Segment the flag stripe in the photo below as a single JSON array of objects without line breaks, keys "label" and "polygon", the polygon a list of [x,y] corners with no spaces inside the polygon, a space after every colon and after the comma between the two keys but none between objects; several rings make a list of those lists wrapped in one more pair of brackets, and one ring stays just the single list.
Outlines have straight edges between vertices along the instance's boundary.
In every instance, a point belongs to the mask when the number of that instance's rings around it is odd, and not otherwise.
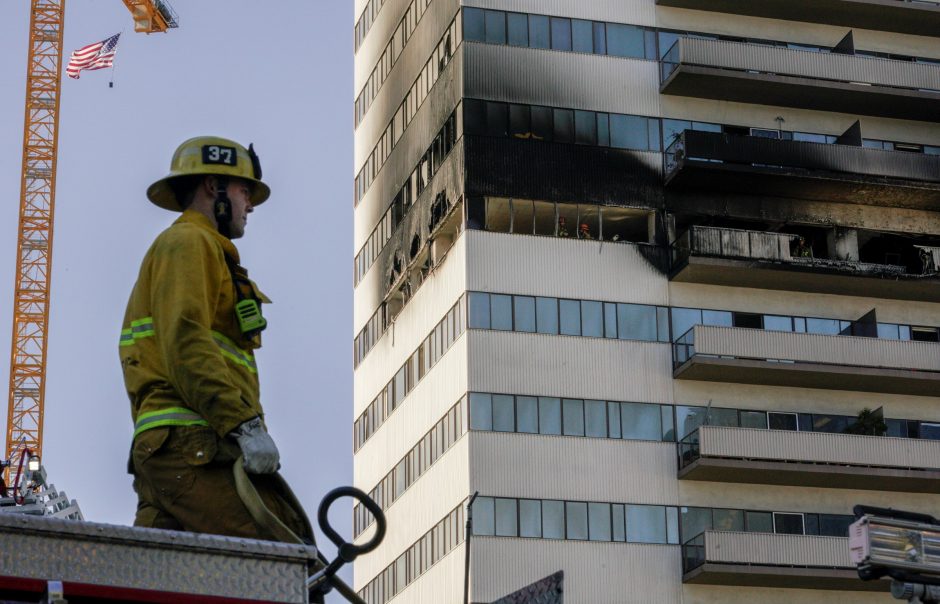
[{"label": "flag stripe", "polygon": [[78,80],[81,70],[94,70],[111,67],[116,53],[116,48],[120,34],[116,34],[102,41],[85,46],[73,52],[66,67],[67,76]]}]

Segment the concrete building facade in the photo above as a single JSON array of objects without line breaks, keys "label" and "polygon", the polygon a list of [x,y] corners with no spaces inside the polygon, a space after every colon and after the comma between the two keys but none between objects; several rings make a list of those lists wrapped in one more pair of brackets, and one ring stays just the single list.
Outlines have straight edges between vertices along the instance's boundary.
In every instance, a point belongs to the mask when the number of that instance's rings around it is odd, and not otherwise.
[{"label": "concrete building facade", "polygon": [[[490,602],[561,570],[567,603],[889,602],[886,583],[859,582],[849,563],[846,530],[856,503],[935,513],[940,509],[940,74],[940,3],[893,0],[356,0],[355,50],[354,481],[385,508],[390,528],[382,546],[355,565],[355,586],[367,602],[462,603],[465,573],[467,502],[477,492],[470,543],[469,601]],[[375,526],[357,506],[353,528],[358,543],[369,539]]]}]

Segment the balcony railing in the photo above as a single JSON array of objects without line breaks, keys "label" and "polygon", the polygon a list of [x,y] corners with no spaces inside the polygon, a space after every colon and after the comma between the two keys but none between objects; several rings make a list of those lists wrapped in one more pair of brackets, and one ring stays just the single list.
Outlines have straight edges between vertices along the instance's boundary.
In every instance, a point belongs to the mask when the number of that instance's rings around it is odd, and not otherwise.
[{"label": "balcony railing", "polygon": [[771,331],[759,329],[697,325],[681,336],[674,343],[674,377],[681,379],[895,393],[935,396],[940,383],[940,343],[917,341],[904,341],[864,337]]},{"label": "balcony railing", "polygon": [[661,93],[673,95],[803,108],[866,115],[930,121],[940,121],[936,106],[940,96],[940,65],[868,57],[837,53],[823,53],[750,43],[680,37],[661,60]]},{"label": "balcony railing", "polygon": [[940,3],[928,0],[761,0],[757,2],[750,0],[655,0],[658,5],[706,11],[710,11],[759,17],[807,22],[936,37],[940,31]]},{"label": "balcony railing", "polygon": [[677,445],[679,460],[679,477],[683,479],[727,482],[911,492],[935,492],[940,485],[940,441],[832,433],[789,431],[717,426],[702,426],[682,439]]},{"label": "balcony railing", "polygon": [[682,546],[684,583],[849,590],[854,591],[888,591],[889,581],[860,581],[850,559],[847,538],[839,537],[722,531],[709,530],[692,539]]}]

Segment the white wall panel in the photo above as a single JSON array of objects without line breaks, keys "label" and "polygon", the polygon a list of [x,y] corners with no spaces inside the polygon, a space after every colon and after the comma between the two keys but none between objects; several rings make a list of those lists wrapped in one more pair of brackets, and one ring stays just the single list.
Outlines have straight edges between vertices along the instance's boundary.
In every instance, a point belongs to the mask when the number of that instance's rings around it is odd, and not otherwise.
[{"label": "white wall panel", "polygon": [[681,573],[680,550],[679,546],[483,537],[474,537],[471,542],[471,602],[491,602],[560,570],[564,570],[564,597],[566,604],[655,604],[679,603],[681,599]]},{"label": "white wall panel", "polygon": [[671,505],[678,503],[678,488],[675,444],[656,442],[471,431],[470,436],[470,490],[489,496]]},{"label": "white wall panel", "polygon": [[641,255],[637,245],[611,242],[597,242],[560,238],[502,234],[479,231],[468,231],[463,235],[467,242],[467,290],[518,294],[661,305],[668,304],[668,279]]},{"label": "white wall panel", "polygon": [[465,96],[472,98],[639,115],[660,116],[659,64],[655,61],[489,44],[465,41]]},{"label": "white wall panel", "polygon": [[[356,590],[371,580],[469,496],[468,440],[464,438],[459,441],[440,459],[386,511],[388,528],[384,541],[377,550],[355,561]],[[370,539],[375,530],[374,525],[357,538],[355,543],[362,543]]]},{"label": "white wall panel", "polygon": [[467,392],[466,372],[467,362],[466,341],[465,336],[459,339],[451,349],[391,414],[386,421],[359,450],[355,456],[354,472],[355,484],[367,491],[374,487],[449,409]]},{"label": "white wall panel", "polygon": [[[376,394],[383,388],[465,291],[465,238],[461,237],[455,243],[438,269],[431,273],[419,289],[356,369],[354,375],[355,408],[359,414]],[[356,317],[356,333],[363,327],[375,309],[365,315],[367,309],[356,308],[361,315]]]},{"label": "white wall panel", "polygon": [[493,9],[586,19],[641,25],[654,25],[656,10],[654,0],[594,0],[582,2],[573,2],[569,0],[463,0],[463,5]]},{"label": "white wall panel", "polygon": [[672,403],[672,365],[670,345],[661,343],[476,330],[470,330],[464,337],[469,336],[469,387],[471,391],[569,397],[608,400],[666,403]]},{"label": "white wall panel", "polygon": [[[368,77],[392,36],[406,9],[413,0],[384,0],[384,4],[371,26],[358,51],[354,55],[354,76],[355,88],[354,95],[358,94],[362,84]],[[351,32],[353,45],[355,38],[355,24],[362,14],[369,0],[355,0],[355,10]],[[383,0],[372,0],[377,3]]]}]

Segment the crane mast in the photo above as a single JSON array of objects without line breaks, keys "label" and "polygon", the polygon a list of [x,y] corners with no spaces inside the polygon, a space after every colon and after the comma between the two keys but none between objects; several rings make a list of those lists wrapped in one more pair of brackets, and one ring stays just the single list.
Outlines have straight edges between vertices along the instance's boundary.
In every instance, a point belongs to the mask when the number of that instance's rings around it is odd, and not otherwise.
[{"label": "crane mast", "polygon": [[15,276],[11,362],[6,442],[6,458],[10,460],[17,448],[24,444],[37,454],[41,454],[49,298],[49,282],[51,267],[60,88],[65,0],[32,0],[29,42],[17,251],[17,264]]}]

